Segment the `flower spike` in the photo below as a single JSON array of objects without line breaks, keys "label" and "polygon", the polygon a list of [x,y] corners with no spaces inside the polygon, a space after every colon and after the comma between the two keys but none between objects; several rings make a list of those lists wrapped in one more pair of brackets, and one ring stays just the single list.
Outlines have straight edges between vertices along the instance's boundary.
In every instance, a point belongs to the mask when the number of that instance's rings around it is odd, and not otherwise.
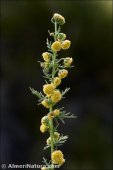
[{"label": "flower spike", "polygon": [[45,82],[46,82],[43,86],[43,93],[36,90],[30,87],[31,93],[38,97],[38,102],[44,107],[48,109],[47,113],[41,119],[40,131],[43,133],[48,132],[49,136],[46,140],[46,145],[43,150],[50,148],[51,148],[50,159],[49,163],[44,157],[43,161],[45,165],[40,169],[43,170],[55,170],[55,165],[59,166],[59,167],[65,163],[64,155],[62,151],[57,149],[60,146],[66,142],[68,138],[68,136],[61,135],[58,131],[59,121],[65,122],[64,120],[67,118],[77,118],[73,114],[71,115],[64,110],[64,108],[60,108],[56,107],[57,103],[61,101],[64,97],[64,95],[68,92],[70,88],[64,88],[66,89],[61,91],[59,87],[63,80],[63,79],[67,77],[69,73],[68,70],[71,66],[73,59],[72,57],[58,58],[59,54],[61,50],[66,50],[70,48],[71,42],[70,40],[66,40],[66,34],[62,32],[61,31],[61,26],[66,23],[65,22],[65,18],[61,15],[57,13],[55,13],[52,18],[51,20],[54,25],[54,31],[50,32],[51,31],[48,31],[50,36],[53,38],[53,42],[49,41],[48,37],[47,40],[47,51],[42,53],[42,60],[40,63],[41,66],[44,74]]}]

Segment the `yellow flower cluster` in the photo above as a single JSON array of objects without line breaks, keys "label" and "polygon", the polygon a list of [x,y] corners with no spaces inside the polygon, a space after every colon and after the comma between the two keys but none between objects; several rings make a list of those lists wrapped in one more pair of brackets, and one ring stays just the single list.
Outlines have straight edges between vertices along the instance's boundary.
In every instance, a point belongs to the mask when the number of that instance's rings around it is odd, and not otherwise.
[{"label": "yellow flower cluster", "polygon": [[47,84],[43,86],[43,91],[46,95],[50,95],[53,94],[55,87],[53,83],[49,84]]},{"label": "yellow flower cluster", "polygon": [[59,24],[59,25],[63,25],[65,22],[65,18],[61,15],[57,13],[56,12],[53,16],[53,20]]},{"label": "yellow flower cluster", "polygon": [[[53,103],[57,103],[58,102],[62,99],[62,95],[60,91],[58,90],[54,90],[54,92],[49,96],[47,97],[51,97],[50,98]],[[44,106],[44,107],[49,108],[50,106],[49,102],[45,99],[40,103]]]},{"label": "yellow flower cluster", "polygon": [[[58,77],[55,78],[53,83],[44,85],[43,87],[43,91],[47,96],[48,97],[50,98],[53,103],[56,103],[60,101],[62,97],[62,95],[60,91],[59,90],[55,90],[55,87],[59,85],[61,82],[60,78]],[[45,98],[41,103],[44,107],[49,108],[49,103]]]},{"label": "yellow flower cluster", "polygon": [[57,150],[53,152],[51,158],[53,163],[55,164],[62,165],[65,161],[64,156],[63,158],[63,153],[59,150]]},{"label": "yellow flower cluster", "polygon": [[55,90],[51,97],[52,102],[55,103],[59,102],[61,100],[62,96],[61,92],[59,90]]},{"label": "yellow flower cluster", "polygon": [[69,40],[65,40],[61,43],[60,41],[56,41],[52,43],[51,48],[52,50],[56,52],[61,50],[61,49],[65,50],[70,48],[71,42]]},{"label": "yellow flower cluster", "polygon": [[68,57],[64,59],[64,65],[65,67],[69,67],[73,61],[73,59],[69,57]]},{"label": "yellow flower cluster", "polygon": [[58,75],[59,78],[61,79],[65,78],[68,74],[68,71],[65,69],[61,69],[63,70],[59,70]]}]

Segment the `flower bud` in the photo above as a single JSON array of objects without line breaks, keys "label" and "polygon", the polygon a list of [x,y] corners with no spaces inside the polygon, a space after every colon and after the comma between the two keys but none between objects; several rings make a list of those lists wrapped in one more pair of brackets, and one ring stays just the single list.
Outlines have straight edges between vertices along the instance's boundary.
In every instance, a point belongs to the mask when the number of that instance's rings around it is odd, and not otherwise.
[{"label": "flower bud", "polygon": [[53,20],[59,24],[59,25],[63,25],[65,22],[65,18],[61,15],[57,13],[56,12],[53,16]]},{"label": "flower bud", "polygon": [[60,41],[56,41],[52,43],[54,44],[51,45],[52,50],[56,52],[61,50],[62,46],[61,42]]},{"label": "flower bud", "polygon": [[44,124],[43,123],[40,127],[40,131],[43,133],[47,131],[48,128],[49,127]]},{"label": "flower bud", "polygon": [[43,124],[48,125],[49,121],[47,116],[43,116],[45,117],[42,117],[41,122]]},{"label": "flower bud", "polygon": [[51,137],[49,137],[46,141],[47,145],[51,145]]},{"label": "flower bud", "polygon": [[55,116],[53,112],[49,112],[51,113],[48,113],[48,119],[50,120],[54,118]]},{"label": "flower bud", "polygon": [[73,61],[73,59],[69,57],[68,57],[64,59],[64,66],[69,67]]},{"label": "flower bud", "polygon": [[62,80],[58,77],[55,77],[53,83],[55,86],[56,88],[59,84],[60,86],[61,81]]},{"label": "flower bud", "polygon": [[66,36],[67,35],[63,33],[59,33],[57,37],[57,39],[61,41],[65,40]]},{"label": "flower bud", "polygon": [[58,77],[62,79],[63,78],[64,78],[68,75],[68,71],[65,69],[61,69],[63,70],[59,70],[58,75]]},{"label": "flower bud", "polygon": [[49,62],[41,62],[41,64],[40,64],[42,68],[47,69],[49,68],[50,64]]},{"label": "flower bud", "polygon": [[49,108],[49,104],[47,100],[43,100],[41,103],[44,107]]},{"label": "flower bud", "polygon": [[62,42],[62,49],[65,50],[69,48],[71,44],[72,43],[68,40],[66,40]]},{"label": "flower bud", "polygon": [[58,132],[54,132],[54,139],[57,140],[59,139],[60,135]]},{"label": "flower bud", "polygon": [[51,58],[52,54],[51,56],[51,53],[45,52],[42,54],[44,61],[49,62]]},{"label": "flower bud", "polygon": [[60,114],[60,110],[59,109],[55,109],[53,112],[53,113],[55,116],[59,116]]}]

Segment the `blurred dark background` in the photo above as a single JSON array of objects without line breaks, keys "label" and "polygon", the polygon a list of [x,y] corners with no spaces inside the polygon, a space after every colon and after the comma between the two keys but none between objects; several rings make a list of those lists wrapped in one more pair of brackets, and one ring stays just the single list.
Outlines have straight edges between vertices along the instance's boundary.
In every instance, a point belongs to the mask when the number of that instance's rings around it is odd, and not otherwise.
[{"label": "blurred dark background", "polygon": [[61,169],[74,170],[108,170],[112,169],[112,94],[111,96],[112,86],[111,74],[112,66],[111,61],[112,49],[112,42],[111,38],[112,32],[112,1],[98,1],[94,0],[90,1],[48,1],[44,0],[40,1],[29,1],[25,0],[13,1],[1,0],[1,37],[2,41],[1,48],[1,68],[2,72],[1,91],[1,163],[13,163],[17,164],[32,163],[41,164],[42,158],[43,156],[47,157],[49,151],[44,151],[42,150],[45,145],[45,141],[49,134],[41,134],[39,129],[41,117],[47,113],[47,109],[45,109],[41,106],[37,106],[37,98],[30,93],[29,86],[33,87],[39,91],[42,91],[42,86],[44,83],[43,75],[38,60],[42,60],[41,54],[47,50],[46,45],[46,39],[48,36],[48,29],[52,31],[54,29],[50,19],[54,13],[59,13],[66,18],[66,24],[62,28],[62,32],[67,33],[67,39],[71,40],[72,44],[70,49],[62,55],[73,57],[75,67],[69,71],[69,76],[62,81],[61,89],[64,89],[66,86],[71,88],[70,92],[66,95],[66,99],[63,100],[60,105],[66,107],[67,111],[70,111],[79,117],[73,120],[68,120],[65,125],[60,124],[60,132],[69,135],[69,140],[60,148],[63,152],[65,156],[66,162]]}]

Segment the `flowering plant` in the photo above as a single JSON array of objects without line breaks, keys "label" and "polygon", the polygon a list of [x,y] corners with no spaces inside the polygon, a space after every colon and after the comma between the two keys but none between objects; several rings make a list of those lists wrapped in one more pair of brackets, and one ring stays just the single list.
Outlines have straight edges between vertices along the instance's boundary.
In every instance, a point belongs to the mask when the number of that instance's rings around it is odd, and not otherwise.
[{"label": "flowering plant", "polygon": [[42,116],[40,130],[42,133],[49,132],[49,136],[46,142],[46,146],[43,148],[46,149],[51,148],[51,158],[49,162],[44,158],[43,159],[44,164],[45,162],[45,166],[41,168],[43,169],[41,170],[54,170],[55,166],[56,165],[61,166],[65,161],[62,151],[57,149],[60,146],[64,143],[65,143],[68,138],[68,136],[61,135],[58,131],[59,121],[60,119],[64,124],[64,119],[69,118],[75,118],[77,117],[72,114],[68,113],[64,110],[64,107],[60,108],[56,107],[55,109],[56,104],[62,99],[63,99],[65,94],[69,91],[70,88],[66,88],[63,92],[58,87],[61,83],[62,79],[66,77],[68,74],[68,69],[72,67],[71,65],[73,61],[74,60],[70,57],[62,58],[58,59],[58,52],[61,50],[66,50],[70,48],[71,42],[68,40],[66,40],[66,34],[62,33],[61,31],[61,27],[65,22],[65,18],[59,14],[55,13],[52,18],[51,20],[54,25],[56,31],[52,32],[49,31],[49,35],[53,37],[54,41],[55,42],[52,42],[47,39],[47,44],[48,52],[44,52],[42,55],[44,61],[39,63],[41,66],[43,70],[45,80],[45,84],[43,87],[43,93],[36,90],[30,87],[31,92],[39,98],[39,104],[42,104],[45,108],[49,109],[48,113],[43,118]]}]

